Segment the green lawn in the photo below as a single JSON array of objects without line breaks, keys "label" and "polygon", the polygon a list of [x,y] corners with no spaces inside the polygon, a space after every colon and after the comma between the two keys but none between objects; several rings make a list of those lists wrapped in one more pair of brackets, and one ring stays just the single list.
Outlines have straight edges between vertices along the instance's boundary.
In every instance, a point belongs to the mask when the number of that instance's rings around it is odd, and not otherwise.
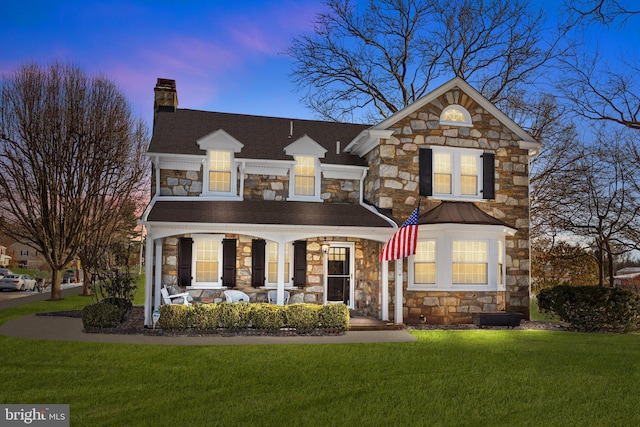
[{"label": "green lawn", "polygon": [[[640,335],[610,335],[539,331],[475,330],[467,331],[413,331],[419,340],[414,343],[386,344],[187,347],[58,342],[19,339],[0,336],[0,403],[70,403],[71,426],[90,426],[318,425],[379,426],[411,425],[520,426],[628,426],[640,424]],[[42,302],[0,311],[0,322],[32,312],[78,308],[90,302],[90,298],[74,296],[59,302]]]}]

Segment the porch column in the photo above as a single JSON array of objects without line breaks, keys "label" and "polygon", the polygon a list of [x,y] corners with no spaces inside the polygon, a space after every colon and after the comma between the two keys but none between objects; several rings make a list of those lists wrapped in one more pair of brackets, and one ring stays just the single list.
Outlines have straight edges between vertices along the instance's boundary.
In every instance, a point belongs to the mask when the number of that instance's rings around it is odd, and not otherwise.
[{"label": "porch column", "polygon": [[153,303],[152,299],[153,273],[153,240],[150,234],[147,233],[145,244],[145,291],[144,314],[144,324],[147,326],[152,326],[152,319]]},{"label": "porch column", "polygon": [[403,283],[403,259],[399,259],[395,261],[395,307],[394,320],[395,324],[399,324],[403,323],[403,291],[402,287]]},{"label": "porch column", "polygon": [[381,297],[382,319],[384,321],[389,321],[389,291],[388,287],[389,283],[388,276],[388,261],[383,261],[381,264],[381,272],[382,276],[381,285]]},{"label": "porch column", "polygon": [[161,295],[160,291],[162,282],[162,239],[157,239],[154,241],[155,245],[155,263],[154,286],[154,308],[159,308],[160,304],[160,299]]},{"label": "porch column", "polygon": [[284,305],[284,297],[285,277],[285,248],[286,242],[278,242],[278,251],[277,278],[278,276],[277,285],[277,300],[276,298],[277,305]]}]

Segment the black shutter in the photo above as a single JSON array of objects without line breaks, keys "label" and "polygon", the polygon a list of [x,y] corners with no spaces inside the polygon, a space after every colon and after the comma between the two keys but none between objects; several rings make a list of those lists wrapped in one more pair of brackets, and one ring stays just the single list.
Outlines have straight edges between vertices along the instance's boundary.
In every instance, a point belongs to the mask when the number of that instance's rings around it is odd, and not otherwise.
[{"label": "black shutter", "polygon": [[482,154],[483,160],[483,199],[491,199],[495,198],[495,157],[494,153],[488,153],[486,152]]},{"label": "black shutter", "polygon": [[306,281],[306,241],[294,241],[294,274],[293,281],[294,286],[301,287],[306,287]]},{"label": "black shutter", "polygon": [[223,249],[223,271],[222,282],[223,286],[230,287],[235,287],[236,281],[236,239],[223,239],[222,243]]},{"label": "black shutter", "polygon": [[419,192],[420,196],[433,196],[432,169],[432,150],[423,148],[419,150]]},{"label": "black shutter", "polygon": [[178,284],[181,286],[191,286],[192,282],[192,254],[193,240],[190,238],[180,238],[178,249]]},{"label": "black shutter", "polygon": [[265,240],[260,239],[252,240],[252,286],[257,287],[264,286],[265,280],[265,250],[266,244]]}]

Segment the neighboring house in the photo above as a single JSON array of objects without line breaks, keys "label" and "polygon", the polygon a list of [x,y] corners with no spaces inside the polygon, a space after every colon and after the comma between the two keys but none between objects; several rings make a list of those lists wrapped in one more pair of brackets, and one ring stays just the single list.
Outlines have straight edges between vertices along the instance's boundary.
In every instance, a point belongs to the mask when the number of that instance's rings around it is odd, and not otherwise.
[{"label": "neighboring house", "polygon": [[[401,111],[373,126],[178,109],[175,80],[159,79],[155,91],[155,112],[153,134],[148,153],[153,165],[151,201],[140,221],[147,229],[145,323],[151,325],[151,311],[160,305],[160,286],[178,283],[205,301],[220,301],[224,289],[239,289],[250,295],[252,301],[266,301],[267,290],[275,289],[282,304],[285,290],[291,293],[290,303],[345,303],[353,313],[401,323],[470,324],[473,312],[518,311],[529,319],[529,162],[541,146],[462,79],[455,78]],[[383,246],[421,201],[417,254],[401,261],[379,262],[379,255]]]},{"label": "neighboring house", "polygon": [[628,267],[617,271],[614,277],[614,283],[616,287],[629,290],[640,294],[640,267]]},{"label": "neighboring house", "polygon": [[8,251],[13,255],[14,263],[20,268],[39,269],[47,264],[43,256],[35,249],[25,244],[19,242],[15,242],[9,246]]},{"label": "neighboring house", "polygon": [[7,247],[4,246],[0,246],[0,267],[8,267],[12,257],[7,254]]}]

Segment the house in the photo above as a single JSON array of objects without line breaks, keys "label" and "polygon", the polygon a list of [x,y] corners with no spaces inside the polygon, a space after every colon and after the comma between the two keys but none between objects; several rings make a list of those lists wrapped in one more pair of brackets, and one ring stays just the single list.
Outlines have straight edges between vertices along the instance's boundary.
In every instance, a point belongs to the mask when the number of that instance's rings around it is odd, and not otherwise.
[{"label": "house", "polygon": [[629,290],[640,294],[640,267],[627,267],[617,271],[614,277],[614,285],[618,288]]},{"label": "house", "polygon": [[44,266],[46,266],[46,261],[40,252],[28,245],[19,242],[15,242],[8,246],[8,252],[13,255],[13,262],[18,268],[39,269]]},{"label": "house", "polygon": [[[153,134],[148,151],[152,164],[151,201],[140,220],[147,230],[145,321],[150,326],[152,310],[160,305],[160,286],[178,283],[202,301],[221,301],[224,289],[239,289],[250,295],[252,301],[266,301],[267,290],[277,290],[277,302],[283,304],[285,290],[291,293],[290,303],[344,303],[356,314],[406,324],[426,323],[441,324],[471,323],[473,312],[516,311],[529,317],[529,162],[541,145],[460,78],[454,78],[408,107],[372,126],[179,109],[175,80],[159,79],[155,89],[155,110]],[[380,262],[380,250],[421,201],[417,253],[407,259]]]},{"label": "house", "polygon": [[12,257],[7,254],[7,247],[0,245],[0,267],[4,267],[4,268],[8,267]]}]

